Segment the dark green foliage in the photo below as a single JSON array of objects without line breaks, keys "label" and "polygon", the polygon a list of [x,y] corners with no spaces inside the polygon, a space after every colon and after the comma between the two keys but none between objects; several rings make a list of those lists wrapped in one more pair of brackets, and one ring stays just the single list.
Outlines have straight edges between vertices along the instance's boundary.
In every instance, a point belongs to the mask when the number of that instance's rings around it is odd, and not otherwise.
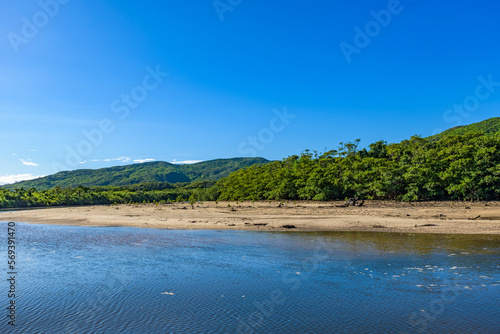
[{"label": "dark green foliage", "polygon": [[34,180],[25,181],[2,187],[9,189],[22,188],[35,188],[39,190],[45,190],[53,188],[57,186],[61,187],[94,186],[121,186],[137,184],[156,183],[183,183],[201,181],[216,181],[232,172],[242,168],[257,164],[267,163],[268,160],[261,158],[236,158],[232,159],[222,159],[207,161],[190,165],[178,165],[165,162],[153,162],[92,170],[80,170],[60,172],[56,174]]},{"label": "dark green foliage", "polygon": [[[131,203],[157,203],[192,200],[216,200],[219,195],[215,186],[208,188],[191,188],[180,186],[175,186],[168,184],[153,184],[149,183],[129,186],[107,186],[89,187],[79,186],[75,188],[65,188],[57,187],[47,190],[39,191],[33,188],[28,189],[18,188],[14,190],[4,189],[0,188],[0,208],[14,208],[74,205],[124,204]],[[205,185],[211,185],[210,182]]]},{"label": "dark green foliage", "polygon": [[339,149],[330,151],[323,154],[306,152],[300,155],[262,165],[257,165],[234,172],[217,183],[220,194],[219,200],[339,200],[356,196],[368,199],[387,199],[408,201],[457,199],[470,200],[491,200],[500,198],[500,134],[492,135],[474,132],[462,135],[446,136],[439,140],[424,139],[416,136],[397,144],[388,145],[381,141],[370,145],[370,149],[357,150],[358,142],[342,144]]}]

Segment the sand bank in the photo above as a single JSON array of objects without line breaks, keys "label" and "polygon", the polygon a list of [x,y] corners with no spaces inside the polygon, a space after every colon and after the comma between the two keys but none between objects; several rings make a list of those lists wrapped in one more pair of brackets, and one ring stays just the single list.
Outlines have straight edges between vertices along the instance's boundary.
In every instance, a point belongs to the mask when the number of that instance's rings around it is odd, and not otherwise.
[{"label": "sand bank", "polygon": [[343,202],[285,202],[281,204],[277,202],[235,203],[221,202],[217,203],[211,202],[197,203],[193,209],[189,203],[120,205],[55,208],[0,213],[0,221],[10,221],[49,224],[89,226],[123,226],[147,228],[186,229],[219,229],[281,231],[376,231],[384,232],[473,234],[500,234],[500,202],[436,202],[410,203],[375,201],[368,201],[361,207],[338,207]]}]

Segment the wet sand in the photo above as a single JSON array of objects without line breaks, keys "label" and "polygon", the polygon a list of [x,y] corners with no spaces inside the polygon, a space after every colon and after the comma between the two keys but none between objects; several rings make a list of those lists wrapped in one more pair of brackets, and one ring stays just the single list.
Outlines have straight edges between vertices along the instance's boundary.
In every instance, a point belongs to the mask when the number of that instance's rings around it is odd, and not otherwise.
[{"label": "wet sand", "polygon": [[196,203],[193,209],[189,203],[159,204],[139,204],[52,208],[22,211],[0,212],[0,221],[10,221],[49,224],[89,226],[122,226],[148,228],[181,229],[220,229],[276,231],[370,231],[412,233],[483,234],[500,234],[500,202],[437,202],[407,203],[383,201],[368,201],[361,207],[337,207],[344,202],[248,202],[241,203],[215,202]]}]

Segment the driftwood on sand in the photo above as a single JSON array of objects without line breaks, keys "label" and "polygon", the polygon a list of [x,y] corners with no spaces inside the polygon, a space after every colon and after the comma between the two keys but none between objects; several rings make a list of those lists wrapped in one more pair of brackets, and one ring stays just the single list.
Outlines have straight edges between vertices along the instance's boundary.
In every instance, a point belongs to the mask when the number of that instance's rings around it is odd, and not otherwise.
[{"label": "driftwood on sand", "polygon": [[350,199],[343,204],[335,207],[343,207],[356,206],[360,207],[364,205],[364,200],[357,198],[359,197],[356,197],[352,198],[348,198]]}]

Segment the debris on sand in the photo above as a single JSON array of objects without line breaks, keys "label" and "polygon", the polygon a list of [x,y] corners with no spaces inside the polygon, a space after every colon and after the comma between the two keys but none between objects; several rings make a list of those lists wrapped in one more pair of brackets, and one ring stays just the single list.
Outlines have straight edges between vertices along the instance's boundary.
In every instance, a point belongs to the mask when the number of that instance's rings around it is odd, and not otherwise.
[{"label": "debris on sand", "polygon": [[341,205],[336,206],[339,207],[345,207],[354,206],[358,206],[360,207],[364,205],[364,200],[357,198],[359,197],[355,197],[353,198],[349,198],[349,200],[343,204]]},{"label": "debris on sand", "polygon": [[282,227],[287,229],[291,229],[298,228],[294,225],[284,225]]}]

